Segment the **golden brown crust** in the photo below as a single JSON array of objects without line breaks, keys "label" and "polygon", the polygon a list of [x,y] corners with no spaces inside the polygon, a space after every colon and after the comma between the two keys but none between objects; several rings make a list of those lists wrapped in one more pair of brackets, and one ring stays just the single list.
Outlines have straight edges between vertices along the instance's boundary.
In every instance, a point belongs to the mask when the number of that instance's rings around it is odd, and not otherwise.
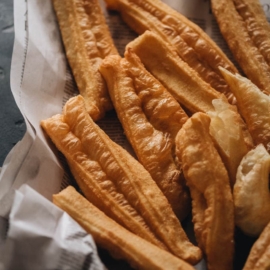
[{"label": "golden brown crust", "polygon": [[[163,194],[144,167],[122,148],[111,140],[93,121],[86,111],[84,105],[84,100],[80,95],[69,100],[64,107],[62,119],[65,126],[59,124],[58,120],[59,116],[42,121],[42,126],[65,156],[66,156],[72,171],[79,184],[83,181],[85,182],[80,186],[90,201],[91,195],[96,194],[96,200],[100,200],[98,204],[103,204],[102,210],[110,212],[115,211],[121,214],[119,218],[122,222],[126,222],[126,226],[131,222],[133,225],[137,223],[137,228],[134,233],[145,235],[145,231],[149,230],[174,254],[192,263],[198,262],[201,257],[201,253],[199,249],[191,244],[182,228],[180,223],[174,214],[167,200]],[[136,222],[141,220],[145,221],[142,223]],[[68,128],[71,132],[65,132]],[[70,133],[73,137],[70,140]],[[133,208],[132,212],[129,208]]]},{"label": "golden brown crust", "polygon": [[270,97],[262,92],[261,93],[260,89],[249,80],[243,77],[238,74],[235,75],[223,69],[221,69],[223,75],[227,82],[230,84],[232,92],[233,92],[237,100],[237,105],[240,113],[244,119],[246,123],[255,145],[262,143],[269,152],[270,150]]},{"label": "golden brown crust", "polygon": [[53,2],[61,32],[62,37],[66,52],[67,57],[77,84],[80,93],[85,99],[88,112],[94,120],[99,119],[104,116],[105,111],[111,109],[112,105],[103,79],[98,70],[101,60],[106,56],[112,54],[117,54],[117,51],[113,44],[104,16],[97,0],[92,1],[72,0],[63,1],[59,0],[53,0]]},{"label": "golden brown crust", "polygon": [[213,88],[222,93],[232,102],[234,102],[234,98],[228,86],[222,77],[217,66],[221,66],[234,72],[237,72],[237,70],[227,57],[202,29],[182,15],[171,8],[161,1],[153,0],[117,0],[112,4],[108,1],[108,7],[119,11],[123,19],[132,29],[141,34],[147,30],[150,30],[156,33],[167,42],[174,46],[178,55],[192,68],[200,75],[203,80],[210,84]]},{"label": "golden brown crust", "polygon": [[77,192],[74,188],[70,186],[59,193],[53,196],[53,202],[65,211],[79,223],[86,231],[92,235],[97,244],[108,250],[114,255],[116,254],[118,258],[126,259],[131,265],[137,269],[158,269],[156,270],[167,269],[190,270],[194,269],[192,266],[182,260],[146,241],[125,229],[107,216]]},{"label": "golden brown crust", "polygon": [[205,112],[213,110],[212,99],[225,98],[224,96],[215,90],[208,84],[200,78],[196,71],[195,71],[183,61],[179,57],[172,46],[171,46],[155,33],[147,31],[145,33],[128,44],[126,48],[131,48],[137,54],[147,70],[155,76],[175,98],[179,103],[187,108],[192,112],[199,112],[197,111]]},{"label": "golden brown crust", "polygon": [[[262,23],[263,16],[262,15],[262,10],[256,15],[254,11],[260,9],[257,0],[243,2],[239,0],[235,1],[235,5],[233,0],[212,0],[212,9],[219,25],[220,29],[232,52],[235,58],[245,73],[247,77],[263,91],[270,94],[270,68],[265,58],[269,58],[268,54],[269,54],[270,43],[269,38],[269,26],[266,27],[267,22],[265,16],[264,17],[265,22]],[[256,6],[255,10],[251,11],[254,6]],[[249,5],[253,2],[252,6]]]},{"label": "golden brown crust", "polygon": [[110,56],[104,59],[100,67],[100,71],[107,82],[109,92],[119,119],[121,122],[126,135],[132,146],[139,160],[148,171],[169,201],[177,217],[181,219],[185,218],[189,212],[190,208],[190,200],[188,192],[181,177],[181,173],[174,159],[174,138],[181,127],[188,117],[178,103],[162,85],[149,73],[144,68],[138,57],[130,49],[125,52],[125,59],[118,56]]},{"label": "golden brown crust", "polygon": [[206,114],[200,113],[195,113],[183,126],[176,138],[176,144],[178,157],[182,164],[185,177],[189,186],[192,199],[192,208],[194,228],[197,241],[199,245],[205,253],[207,262],[208,269],[222,269],[227,270],[232,269],[234,246],[234,218],[233,203],[228,174],[225,168],[209,134],[209,129],[210,119]]},{"label": "golden brown crust", "polygon": [[166,247],[154,236],[149,227],[141,216],[130,204],[123,194],[117,190],[117,186],[107,175],[102,169],[102,168],[98,161],[90,158],[83,148],[82,141],[73,134],[68,125],[64,121],[62,115],[57,115],[49,119],[42,121],[42,126],[58,148],[65,156],[73,174],[79,186],[86,197],[89,200],[100,209],[123,226],[136,233],[143,238],[162,248],[166,249]]},{"label": "golden brown crust", "polygon": [[254,244],[252,248],[245,264],[243,270],[265,270],[269,269],[270,265],[270,222],[265,228],[261,235],[260,235],[258,239]]},{"label": "golden brown crust", "polygon": [[267,63],[270,64],[270,27],[266,17],[259,0],[234,0],[235,7],[237,11],[244,20],[246,29],[249,35],[256,47],[257,47]]}]

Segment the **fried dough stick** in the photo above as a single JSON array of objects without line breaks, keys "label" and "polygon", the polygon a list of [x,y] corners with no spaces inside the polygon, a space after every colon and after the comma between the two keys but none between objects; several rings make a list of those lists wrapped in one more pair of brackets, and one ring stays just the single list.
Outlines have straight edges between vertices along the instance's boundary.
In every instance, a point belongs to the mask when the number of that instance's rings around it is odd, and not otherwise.
[{"label": "fried dough stick", "polygon": [[270,265],[270,224],[269,222],[259,237],[256,241],[251,249],[250,253],[244,266],[243,270],[265,270],[269,269]]},{"label": "fried dough stick", "polygon": [[269,25],[258,0],[250,0],[246,1],[240,0],[212,0],[211,3],[213,12],[219,25],[220,29],[234,56],[248,78],[264,92],[270,94],[270,68],[269,64],[270,56],[270,29]]},{"label": "fried dough stick", "polygon": [[108,55],[113,54],[118,54],[106,24],[104,16],[97,0],[91,0],[87,1],[79,0],[53,0],[54,9],[55,9],[67,57],[77,84],[80,94],[85,98],[87,110],[93,119],[97,120],[103,117],[106,111],[112,109],[112,105],[109,96],[107,92],[106,85],[98,70],[101,60]]},{"label": "fried dough stick", "polygon": [[194,269],[192,266],[182,260],[146,241],[127,230],[110,218],[88,201],[73,188],[70,186],[64,190],[53,196],[53,202],[58,206],[65,211],[79,223],[86,231],[92,235],[97,244],[108,250],[111,254],[128,261],[130,265],[138,269],[143,269],[147,270],[152,269],[158,269],[156,270],[167,269],[190,270]]},{"label": "fried dough stick", "polygon": [[235,75],[226,70],[221,68],[222,73],[224,77],[230,86],[237,100],[237,104],[240,113],[246,122],[250,133],[254,141],[254,144],[257,145],[261,143],[264,145],[268,152],[270,152],[270,97],[267,95],[261,92],[259,88],[246,78],[241,76],[238,74]]},{"label": "fried dough stick", "polygon": [[[174,214],[167,200],[149,174],[140,163],[133,158],[130,154],[110,139],[93,121],[85,109],[83,98],[80,95],[69,100],[66,104],[63,111],[63,115],[57,115],[49,119],[41,121],[42,126],[51,138],[57,147],[66,157],[72,172],[80,187],[87,198],[103,211],[114,218],[120,223],[142,237],[156,244],[159,239],[167,249],[177,256],[192,263],[197,263],[201,257],[201,253],[199,249],[191,244],[181,226],[180,222]],[[157,239],[154,241],[150,234],[154,234]]]},{"label": "fried dough stick", "polygon": [[234,4],[237,11],[242,18],[245,22],[245,26],[248,33],[256,47],[257,47],[267,63],[270,65],[270,28],[269,23],[262,8],[261,3],[257,0],[234,0]]},{"label": "fried dough stick", "polygon": [[114,9],[119,11],[124,21],[134,30],[138,33],[141,34],[147,30],[150,30],[156,33],[164,40],[174,46],[175,49],[179,57],[198,73],[204,81],[210,84],[216,90],[226,95],[230,102],[235,102],[234,98],[228,86],[222,77],[218,69],[218,65],[237,73],[237,70],[231,62],[214,42],[202,29],[182,15],[161,1],[157,0],[105,0],[109,9]]},{"label": "fried dough stick", "polygon": [[193,113],[200,111],[201,112],[216,112],[215,107],[212,102],[217,99],[221,100],[225,107],[227,103],[228,111],[229,112],[234,115],[234,123],[240,127],[244,136],[244,142],[249,150],[253,145],[251,137],[243,120],[235,110],[234,105],[230,106],[226,98],[221,94],[212,88],[199,77],[197,73],[178,57],[173,47],[164,42],[158,35],[147,30],[145,33],[128,44],[126,48],[131,48],[136,53],[147,70],[157,78],[174,97],[179,103]]},{"label": "fried dough stick", "polygon": [[212,104],[213,99],[223,98],[226,99],[224,96],[215,90],[198,76],[197,72],[189,66],[178,56],[173,47],[167,43],[158,35],[150,31],[146,31],[145,33],[134,40],[127,45],[127,48],[131,48],[136,53],[147,70],[155,76],[175,98],[178,102],[189,110],[194,113],[199,111],[204,112],[215,110]]},{"label": "fried dough stick", "polygon": [[59,150],[64,154],[68,162],[72,172],[75,177],[77,182],[87,199],[89,200],[108,215],[130,230],[136,233],[143,238],[162,248],[166,249],[165,245],[160,242],[154,235],[143,219],[135,209],[130,204],[123,194],[117,190],[117,186],[110,180],[97,161],[91,160],[84,150],[82,143],[72,132],[69,127],[64,121],[62,115],[57,115],[52,118],[42,122],[43,127],[54,142]]},{"label": "fried dough stick", "polygon": [[178,218],[182,220],[186,217],[190,209],[190,200],[189,195],[179,168],[177,167],[174,154],[174,150],[175,146],[174,141],[176,135],[188,117],[177,101],[170,94],[150,73],[146,71],[139,59],[129,48],[125,53],[125,59],[118,56],[109,56],[104,59],[100,67],[100,71],[107,82],[109,92],[119,119],[121,122],[126,135],[132,146],[139,160],[149,172],[154,180],[167,198]]},{"label": "fried dough stick", "polygon": [[176,144],[177,154],[182,164],[185,177],[190,190],[192,201],[192,208],[194,228],[196,239],[206,256],[207,264],[209,270],[215,269],[224,270],[232,269],[234,246],[234,215],[232,195],[229,183],[228,173],[225,168],[209,134],[209,129],[210,119],[205,113],[195,113],[183,126],[176,138]]}]

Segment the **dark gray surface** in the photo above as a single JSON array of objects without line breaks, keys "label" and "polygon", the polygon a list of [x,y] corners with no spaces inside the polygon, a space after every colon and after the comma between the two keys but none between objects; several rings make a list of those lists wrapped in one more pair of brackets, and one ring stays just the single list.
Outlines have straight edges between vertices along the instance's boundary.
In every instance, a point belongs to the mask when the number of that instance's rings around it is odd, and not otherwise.
[{"label": "dark gray surface", "polygon": [[5,158],[8,153],[12,148],[23,136],[25,132],[25,126],[23,118],[15,102],[12,94],[10,88],[10,69],[14,38],[13,15],[13,0],[0,0],[0,166],[2,166]]}]

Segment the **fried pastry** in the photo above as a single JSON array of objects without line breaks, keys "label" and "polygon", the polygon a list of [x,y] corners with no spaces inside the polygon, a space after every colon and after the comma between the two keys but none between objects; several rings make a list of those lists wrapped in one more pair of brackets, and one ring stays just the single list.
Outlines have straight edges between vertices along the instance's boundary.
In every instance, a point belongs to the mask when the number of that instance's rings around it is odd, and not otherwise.
[{"label": "fried pastry", "polygon": [[139,162],[132,157],[129,153],[110,139],[93,121],[85,109],[84,100],[80,95],[69,100],[64,107],[62,115],[57,115],[41,122],[42,126],[60,151],[65,155],[74,176],[86,198],[112,218],[122,225],[143,238],[161,247],[164,246],[171,252],[177,256],[192,263],[198,262],[201,257],[200,249],[191,244],[181,226],[179,221],[173,212],[166,198],[153,180],[150,175]]},{"label": "fried pastry", "polygon": [[240,113],[244,119],[246,123],[255,145],[262,143],[269,152],[270,150],[270,97],[267,95],[261,92],[259,88],[246,78],[238,74],[233,74],[226,70],[221,68],[222,73],[224,77],[230,86],[232,91],[237,99],[237,105]]},{"label": "fried pastry", "polygon": [[246,142],[245,139],[246,135],[242,127],[242,123],[241,121],[236,107],[222,100],[218,99],[213,101],[214,111],[208,113],[211,119],[210,126],[210,134],[214,140],[219,153],[228,171],[230,179],[231,187],[233,187],[236,180],[236,175],[237,169],[242,159],[247,153],[253,145],[251,141]]},{"label": "fried pastry", "polygon": [[209,132],[210,117],[203,113],[197,113],[190,117],[180,130],[176,138],[176,148],[178,157],[182,164],[185,178],[191,194],[192,202],[192,211],[195,235],[199,246],[205,254],[208,269],[228,270],[233,268],[234,238],[234,209],[228,174],[215,147]]},{"label": "fried pastry", "polygon": [[270,221],[270,203],[269,184],[270,162],[270,156],[262,144],[259,144],[256,148],[252,150],[244,157],[239,166],[237,173],[237,177],[233,192],[235,211],[235,221],[237,226],[240,227],[243,232],[251,236],[258,236]]},{"label": "fried pastry", "polygon": [[235,102],[234,98],[227,84],[222,77],[218,68],[219,65],[233,72],[238,72],[235,67],[227,57],[207,34],[202,29],[182,15],[161,1],[157,0],[105,0],[109,9],[113,9],[119,11],[124,21],[134,30],[138,33],[141,34],[147,30],[153,31],[154,32],[165,41],[171,44],[175,49],[177,55],[193,69],[196,71],[203,80],[211,85],[216,90],[226,95],[230,102]]},{"label": "fried pastry", "polygon": [[150,73],[146,71],[139,59],[130,48],[125,53],[125,59],[118,56],[109,56],[104,59],[100,67],[100,70],[107,83],[109,92],[119,119],[121,122],[126,135],[142,165],[147,169],[170,203],[175,213],[180,220],[186,217],[190,209],[190,198],[182,176],[175,160],[174,150],[175,146],[174,141],[176,135],[179,130],[188,117],[177,101],[172,96]]},{"label": "fried pastry", "polygon": [[266,226],[261,234],[252,247],[246,262],[243,268],[243,270],[266,270],[270,268],[270,224],[269,222],[267,226]]},{"label": "fried pastry", "polygon": [[258,0],[234,0],[234,4],[236,9],[239,14],[244,20],[246,29],[250,37],[255,45],[259,50],[261,54],[264,58],[268,65],[270,64],[270,27],[261,4]]},{"label": "fried pastry", "polygon": [[150,31],[146,31],[145,33],[134,40],[127,45],[127,48],[131,48],[139,57],[146,69],[157,78],[174,97],[178,102],[193,113],[198,111],[205,112],[214,110],[212,103],[212,99],[227,98],[212,88],[209,84],[202,80],[196,71],[192,68],[178,56],[174,48],[167,43],[158,35]]},{"label": "fried pastry", "polygon": [[48,134],[52,139],[58,148],[66,157],[72,172],[75,177],[78,184],[85,196],[89,200],[108,215],[121,224],[130,230],[136,233],[143,238],[162,248],[166,249],[165,245],[160,242],[152,232],[138,212],[133,208],[123,194],[117,190],[117,186],[110,180],[97,161],[90,159],[83,149],[82,142],[72,132],[69,126],[65,123],[62,115],[57,115],[49,119],[42,121],[42,125]]},{"label": "fried pastry", "polygon": [[119,258],[127,260],[133,268],[146,270],[153,269],[167,269],[190,270],[194,269],[193,267],[184,261],[174,256],[170,253],[161,249],[130,232],[110,218],[92,204],[76,191],[73,187],[70,186],[59,193],[53,196],[53,202],[58,206],[65,211],[81,225],[87,232],[91,234],[98,245],[108,250],[113,255]]},{"label": "fried pastry", "polygon": [[64,1],[60,0],[52,0],[60,28],[62,37],[66,52],[67,57],[80,93],[85,99],[87,110],[93,119],[97,120],[103,117],[106,111],[112,109],[112,105],[107,90],[106,85],[101,75],[98,70],[101,60],[111,54],[118,54],[111,37],[100,6],[98,0],[85,1],[81,0],[68,0]]},{"label": "fried pastry", "polygon": [[270,43],[270,28],[261,6],[258,0],[211,0],[212,10],[215,16],[222,34],[231,50],[235,58],[246,75],[258,88],[266,93],[270,94],[270,70],[269,63],[270,55],[269,57]]}]

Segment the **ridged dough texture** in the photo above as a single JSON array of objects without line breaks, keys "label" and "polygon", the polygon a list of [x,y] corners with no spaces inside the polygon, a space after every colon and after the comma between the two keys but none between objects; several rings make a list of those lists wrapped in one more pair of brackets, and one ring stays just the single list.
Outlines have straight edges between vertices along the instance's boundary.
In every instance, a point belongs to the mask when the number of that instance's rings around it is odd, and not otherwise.
[{"label": "ridged dough texture", "polygon": [[80,95],[69,100],[64,107],[62,115],[57,115],[41,122],[42,126],[60,151],[64,154],[69,164],[72,173],[86,198],[90,201],[102,211],[128,229],[138,235],[162,248],[165,248],[175,255],[193,264],[197,263],[201,258],[201,251],[189,241],[179,221],[173,212],[166,198],[153,180],[150,175],[139,162],[132,157],[129,153],[110,139],[93,121],[85,109],[84,100]]},{"label": "ridged dough texture", "polygon": [[67,57],[79,91],[84,98],[86,103],[87,110],[93,119],[97,120],[103,117],[106,111],[112,109],[112,105],[107,90],[106,85],[101,75],[98,70],[100,63],[107,55],[114,54],[118,54],[117,50],[114,45],[110,33],[100,6],[98,0],[85,1],[81,0],[53,0],[53,3],[60,29]]},{"label": "ridged dough texture", "polygon": [[261,234],[252,247],[246,262],[243,268],[243,270],[266,270],[270,268],[270,224],[269,222]]},{"label": "ridged dough texture", "polygon": [[119,119],[121,122],[125,133],[135,152],[137,157],[144,167],[148,170],[152,177],[169,201],[175,213],[179,219],[184,219],[190,211],[190,199],[187,188],[174,154],[175,145],[174,141],[177,133],[188,118],[186,114],[179,104],[161,84],[150,73],[146,71],[139,59],[130,48],[125,53],[125,59],[118,56],[109,56],[103,60],[100,70],[107,83],[109,92]]},{"label": "ridged dough texture", "polygon": [[231,103],[236,102],[227,84],[219,72],[218,67],[221,66],[233,72],[238,72],[235,67],[227,57],[207,34],[202,29],[182,15],[161,1],[157,0],[105,0],[109,9],[113,9],[119,11],[124,21],[135,31],[140,34],[147,30],[150,30],[156,33],[165,41],[171,44],[175,49],[179,57],[198,73],[203,80],[211,85],[216,90],[226,95],[226,96]]},{"label": "ridged dough texture", "polygon": [[270,95],[270,89],[270,27],[263,10],[260,4],[259,0],[211,0],[212,10],[215,16],[222,34],[234,56],[247,77],[261,90]]},{"label": "ridged dough texture", "polygon": [[[140,59],[145,67],[154,77],[158,79],[161,83],[185,109],[192,113],[201,112],[216,114],[216,109],[213,102],[218,99],[227,109],[226,118],[231,114],[233,119],[227,124],[230,128],[239,129],[239,136],[237,140],[242,143],[237,146],[242,147],[238,153],[236,149],[232,149],[231,153],[236,155],[230,155],[229,160],[226,153],[222,156],[224,161],[229,169],[232,186],[235,181],[236,167],[240,162],[239,158],[245,154],[247,149],[251,149],[253,146],[253,141],[245,123],[237,111],[235,105],[231,105],[225,97],[225,96],[214,89],[207,83],[201,79],[201,77],[177,55],[173,47],[163,41],[161,37],[154,33],[147,30],[146,32],[129,43],[126,48],[131,48]],[[227,144],[227,149],[232,146]],[[223,114],[223,123],[225,114]],[[241,137],[243,134],[243,142]],[[236,135],[231,134],[231,137]],[[225,141],[223,139],[223,145]]]},{"label": "ridged dough texture", "polygon": [[178,158],[182,163],[184,174],[191,194],[192,202],[192,217],[194,225],[195,236],[199,246],[205,254],[208,270],[221,269],[228,270],[233,269],[234,243],[234,207],[228,174],[224,165],[215,147],[209,132],[210,119],[205,113],[197,113],[188,119],[179,132],[176,138],[176,147]]},{"label": "ridged dough texture", "polygon": [[178,56],[173,46],[171,46],[167,43],[157,34],[148,30],[145,33],[129,43],[126,47],[131,48],[136,53],[147,70],[162,83],[178,102],[191,112],[194,113],[199,111],[206,112],[214,110],[212,103],[213,98],[214,99],[222,98],[226,100],[225,96],[214,89],[200,77],[196,71],[192,68]]}]

